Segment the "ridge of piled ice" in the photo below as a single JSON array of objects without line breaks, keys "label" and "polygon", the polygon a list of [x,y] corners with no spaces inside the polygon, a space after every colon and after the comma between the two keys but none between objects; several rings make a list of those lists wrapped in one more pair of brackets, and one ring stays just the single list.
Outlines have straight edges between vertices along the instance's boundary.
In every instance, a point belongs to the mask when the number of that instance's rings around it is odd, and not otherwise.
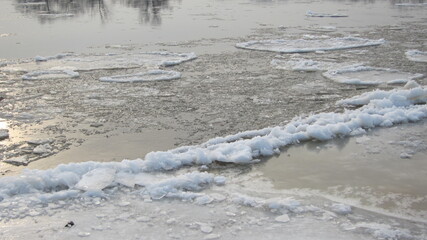
[{"label": "ridge of piled ice", "polygon": [[374,40],[355,37],[345,37],[341,38],[317,39],[305,40],[307,39],[281,39],[269,40],[253,41],[237,43],[235,47],[240,48],[252,50],[267,51],[285,53],[301,53],[305,52],[326,51],[347,49],[371,46],[377,46],[386,42],[382,39]]},{"label": "ridge of piled ice", "polygon": [[[261,156],[270,156],[278,152],[279,148],[291,144],[312,139],[317,140],[327,140],[336,137],[353,135],[363,133],[367,129],[379,126],[391,126],[395,124],[421,120],[427,116],[427,109],[425,105],[411,105],[415,103],[426,103],[425,97],[426,89],[421,86],[410,90],[405,89],[393,90],[382,94],[389,94],[391,99],[379,99],[375,101],[368,101],[365,106],[355,110],[347,110],[343,113],[320,113],[304,118],[296,119],[282,127],[267,128],[262,130],[243,132],[238,134],[212,140],[200,146],[184,147],[165,152],[152,152],[146,155],[144,165],[146,169],[152,171],[177,169],[182,166],[195,164],[206,165],[215,161],[239,163],[251,163]],[[345,103],[343,99],[339,104]],[[378,94],[374,91],[373,95]]]},{"label": "ridge of piled ice", "polygon": [[38,71],[28,72],[29,73],[23,75],[22,78],[24,80],[37,80],[52,79],[71,78],[75,78],[79,77],[79,73],[72,70],[40,70],[42,71]]},{"label": "ridge of piled ice", "polygon": [[[190,165],[206,165],[218,162],[241,164],[256,163],[258,158],[280,153],[279,149],[285,146],[309,140],[328,140],[333,138],[361,134],[367,129],[378,127],[388,127],[395,124],[418,121],[427,117],[427,88],[408,83],[407,89],[396,89],[389,91],[375,91],[337,102],[344,105],[355,104],[364,106],[353,110],[346,110],[342,113],[328,112],[316,114],[301,118],[296,118],[286,125],[244,132],[220,138],[216,138],[198,146],[192,146],[182,147],[168,151],[152,152],[147,154],[144,160],[140,159],[104,163],[98,162],[71,163],[47,170],[27,170],[17,177],[5,177],[0,179],[0,200],[18,195],[29,194],[38,198],[48,193],[66,191],[76,189],[84,191],[91,196],[102,196],[103,189],[121,185],[132,188],[137,185],[146,187],[144,191],[154,198],[171,197],[185,199],[194,199],[204,194],[191,192],[201,190],[213,183],[220,186],[225,184],[225,178],[205,173],[195,172],[174,177],[160,172],[174,170]],[[201,204],[207,199],[200,199]]]},{"label": "ridge of piled ice", "polygon": [[151,71],[135,73],[134,74],[120,75],[104,77],[100,77],[100,81],[111,82],[122,82],[120,83],[129,82],[134,82],[155,81],[161,81],[172,80],[181,78],[181,73],[174,71],[155,70],[151,70]]},{"label": "ridge of piled ice", "polygon": [[353,66],[348,66],[337,69],[331,69],[321,75],[327,78],[340,83],[351,84],[369,85],[390,84],[394,84],[405,83],[411,80],[418,79],[425,76],[422,74],[414,74],[410,73],[402,72],[398,70],[386,68],[380,68],[367,66],[357,65],[351,65]]},{"label": "ridge of piled ice", "polygon": [[151,69],[156,69],[161,66],[170,66],[179,64],[197,58],[196,53],[174,53],[162,51],[163,52],[152,52],[130,53],[111,54],[91,55],[60,55],[49,57],[36,57],[35,61],[10,64],[0,67],[0,71],[7,72],[28,72],[35,71],[58,70],[64,70],[85,71],[111,69],[117,69],[143,67]]},{"label": "ridge of piled ice", "polygon": [[349,105],[360,106],[369,104],[381,106],[385,107],[390,106],[394,106],[398,107],[409,106],[415,104],[425,104],[427,101],[427,89],[418,85],[415,81],[411,81],[406,84],[404,88],[411,87],[408,89],[394,89],[389,91],[381,90],[377,90],[370,92],[365,93],[351,98],[338,101],[337,102],[338,105]]},{"label": "ridge of piled ice", "polygon": [[427,52],[425,52],[417,50],[409,50],[405,52],[406,57],[410,60],[412,61],[419,62],[426,62],[427,64]]},{"label": "ridge of piled ice", "polygon": [[319,13],[308,10],[306,14],[306,16],[311,17],[348,17],[348,15],[336,13],[332,14],[326,13]]}]

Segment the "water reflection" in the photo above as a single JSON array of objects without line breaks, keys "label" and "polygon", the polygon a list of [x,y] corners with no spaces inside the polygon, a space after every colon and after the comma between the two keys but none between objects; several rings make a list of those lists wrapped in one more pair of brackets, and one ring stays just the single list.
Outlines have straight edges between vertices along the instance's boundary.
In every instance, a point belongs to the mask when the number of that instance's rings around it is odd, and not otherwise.
[{"label": "water reflection", "polygon": [[60,19],[74,18],[83,15],[91,15],[93,16],[98,15],[102,22],[105,23],[109,20],[112,14],[111,9],[113,5],[118,4],[137,9],[139,10],[139,23],[144,24],[161,25],[161,18],[160,11],[163,9],[170,9],[169,0],[16,0],[16,9],[23,14],[35,16],[42,24],[54,22]]}]

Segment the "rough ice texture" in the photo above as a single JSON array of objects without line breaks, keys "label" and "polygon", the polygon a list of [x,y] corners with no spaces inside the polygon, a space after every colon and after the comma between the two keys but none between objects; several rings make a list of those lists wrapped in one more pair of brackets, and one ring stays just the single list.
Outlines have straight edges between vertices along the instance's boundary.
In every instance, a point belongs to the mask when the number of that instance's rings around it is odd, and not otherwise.
[{"label": "rough ice texture", "polygon": [[323,73],[323,76],[327,78],[340,83],[360,85],[368,85],[391,84],[400,84],[405,83],[411,80],[422,78],[424,76],[421,74],[415,74],[403,72],[397,70],[385,68],[380,68],[365,66],[357,65],[349,66],[338,69],[332,69],[327,71]]},{"label": "rough ice texture", "polygon": [[406,57],[410,60],[412,61],[419,62],[423,62],[427,63],[427,52],[425,52],[417,50],[409,50],[405,52]]},{"label": "rough ice texture", "polygon": [[9,72],[28,72],[35,71],[58,70],[65,70],[84,71],[108,69],[117,69],[143,67],[151,69],[155,69],[161,66],[170,66],[179,64],[183,62],[192,60],[198,57],[193,53],[182,53],[160,52],[144,52],[142,53],[133,53],[111,54],[96,55],[64,56],[60,55],[51,57],[36,57],[36,61],[13,64],[9,64],[0,68],[0,71]]},{"label": "rough ice texture", "polygon": [[39,80],[54,79],[73,78],[79,77],[79,73],[72,70],[43,70],[41,71],[34,71],[23,75],[22,78],[24,80]]},{"label": "rough ice texture", "polygon": [[100,81],[111,82],[136,82],[153,81],[157,81],[172,80],[181,78],[181,73],[174,71],[154,70],[150,70],[152,71],[142,72],[133,74],[123,75],[119,75],[106,77],[102,77],[101,76]]},{"label": "rough ice texture", "polygon": [[306,16],[311,17],[348,17],[348,15],[336,13],[332,14],[326,13],[320,13],[314,12],[309,10],[308,12],[307,10]]},{"label": "rough ice texture", "polygon": [[325,51],[346,49],[379,45],[385,42],[383,39],[374,40],[354,37],[346,37],[342,38],[316,39],[309,40],[301,39],[291,40],[281,39],[271,40],[253,41],[238,43],[237,42],[236,47],[245,49],[254,50],[277,52],[284,53],[299,53],[306,52]]},{"label": "rough ice texture", "polygon": [[[201,145],[182,147],[168,151],[160,152],[152,152],[146,155],[145,159],[127,160],[106,163],[94,162],[75,163],[64,165],[48,170],[28,170],[18,177],[6,177],[0,179],[0,199],[9,198],[16,195],[29,194],[34,194],[38,197],[44,196],[48,192],[74,189],[85,191],[87,195],[93,196],[102,195],[103,189],[120,185],[132,188],[136,186],[144,186],[149,195],[153,198],[169,197],[192,200],[204,195],[193,191],[201,190],[212,184],[223,185],[227,182],[225,178],[206,173],[195,172],[174,177],[156,172],[175,170],[184,166],[195,165],[208,165],[214,162],[245,164],[256,162],[258,158],[265,156],[271,156],[278,153],[278,148],[308,140],[317,140],[321,141],[344,136],[350,136],[364,133],[366,129],[378,127],[388,127],[400,123],[415,122],[427,117],[427,88],[408,83],[407,89],[396,89],[389,91],[376,91],[360,95],[350,99],[339,101],[338,104],[364,105],[356,110],[346,110],[341,113],[321,113],[302,118],[296,118],[286,125],[252,131],[243,132],[233,135],[213,139]],[[249,201],[251,205],[258,205],[257,201]],[[206,198],[201,198],[200,203],[206,202]],[[274,208],[275,204],[269,204],[270,208]]]},{"label": "rough ice texture", "polygon": [[288,60],[272,59],[271,64],[276,67],[275,68],[279,69],[295,71],[304,71],[308,72],[321,71],[326,71],[328,70],[346,66],[350,64],[345,63],[341,63],[322,61],[318,61],[310,59],[298,58],[293,58]]}]

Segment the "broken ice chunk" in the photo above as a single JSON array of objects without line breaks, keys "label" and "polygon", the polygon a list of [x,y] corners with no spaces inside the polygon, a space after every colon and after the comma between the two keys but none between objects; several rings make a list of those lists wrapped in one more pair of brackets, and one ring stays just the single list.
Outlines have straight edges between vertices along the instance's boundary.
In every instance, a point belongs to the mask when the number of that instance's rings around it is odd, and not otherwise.
[{"label": "broken ice chunk", "polygon": [[109,186],[113,181],[115,177],[116,170],[115,169],[107,168],[97,168],[83,175],[81,179],[75,186],[77,189],[85,191],[101,190]]}]

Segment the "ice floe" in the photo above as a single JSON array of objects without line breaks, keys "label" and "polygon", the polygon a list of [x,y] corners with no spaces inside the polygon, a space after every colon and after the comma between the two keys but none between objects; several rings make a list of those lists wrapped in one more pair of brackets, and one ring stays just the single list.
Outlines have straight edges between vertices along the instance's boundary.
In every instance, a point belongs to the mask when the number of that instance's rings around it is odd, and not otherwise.
[{"label": "ice floe", "polygon": [[44,18],[51,19],[64,18],[73,17],[76,15],[69,13],[42,13],[38,15],[40,16],[38,17]]},{"label": "ice floe", "polygon": [[412,61],[419,62],[426,62],[427,64],[427,52],[425,52],[417,50],[409,50],[405,52],[406,57],[410,60]]},{"label": "ice floe", "polygon": [[336,13],[331,14],[329,13],[320,13],[314,12],[309,10],[308,12],[307,10],[306,16],[311,17],[348,17],[348,15]]},{"label": "ice floe", "polygon": [[307,28],[305,28],[303,29],[309,31],[322,32],[333,32],[337,30],[338,29],[334,26],[311,26]]},{"label": "ice floe", "polygon": [[106,77],[102,77],[101,76],[100,81],[111,82],[134,82],[155,81],[159,81],[172,80],[181,78],[181,73],[174,71],[155,70],[151,70],[151,71],[136,73],[135,74],[119,75]]},{"label": "ice floe", "polygon": [[397,70],[385,68],[381,68],[365,66],[358,65],[356,66],[349,66],[338,69],[332,69],[327,71],[323,73],[323,76],[327,78],[340,83],[360,85],[368,85],[391,84],[402,84],[412,80],[421,78],[425,75],[421,74],[415,74],[403,72]]},{"label": "ice floe", "polygon": [[310,59],[300,58],[292,58],[288,60],[284,60],[276,58],[271,61],[271,63],[275,68],[279,69],[295,71],[304,71],[308,72],[319,71],[325,71],[342,67],[350,65],[355,66],[361,64],[340,63],[329,61],[319,61]]},{"label": "ice floe", "polygon": [[92,55],[60,55],[49,57],[36,57],[35,61],[12,64],[9,64],[0,68],[0,71],[7,72],[27,72],[36,71],[59,70],[90,71],[93,70],[116,69],[144,67],[150,69],[157,68],[160,66],[170,66],[179,64],[183,62],[192,60],[197,57],[195,53],[182,53],[160,52],[143,52],[141,53],[128,53],[114,54]]},{"label": "ice floe", "polygon": [[23,75],[22,78],[24,80],[37,80],[56,79],[71,78],[75,78],[79,77],[79,73],[72,70],[42,70],[38,71],[33,71]]},{"label": "ice floe", "polygon": [[394,5],[398,6],[407,7],[419,7],[426,6],[427,8],[427,3],[397,3]]},{"label": "ice floe", "polygon": [[301,53],[305,52],[326,51],[346,49],[380,45],[386,42],[382,39],[374,40],[355,37],[344,37],[342,38],[316,39],[307,40],[305,39],[281,39],[269,40],[253,41],[238,43],[236,45],[237,48],[240,48],[252,50],[267,51],[285,53]]}]

